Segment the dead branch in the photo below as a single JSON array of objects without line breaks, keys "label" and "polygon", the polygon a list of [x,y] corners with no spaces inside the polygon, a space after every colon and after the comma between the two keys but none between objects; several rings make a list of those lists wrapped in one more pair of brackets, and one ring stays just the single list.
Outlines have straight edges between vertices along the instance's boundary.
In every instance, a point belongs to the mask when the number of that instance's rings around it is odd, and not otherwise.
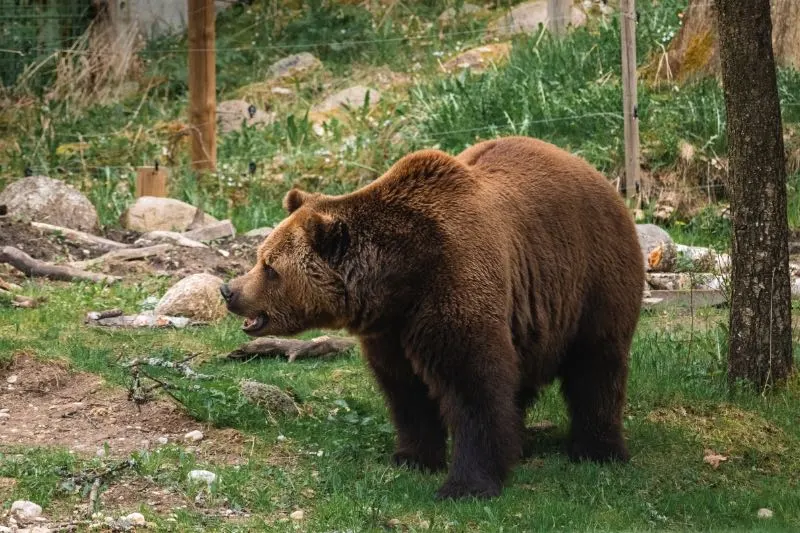
[{"label": "dead branch", "polygon": [[129,247],[129,245],[94,235],[85,232],[72,229],[39,222],[31,222],[31,226],[46,232],[55,233],[59,233],[69,240],[74,242],[92,245],[104,250],[124,249]]},{"label": "dead branch", "polygon": [[70,281],[87,281],[103,283],[111,283],[119,281],[119,277],[89,272],[69,266],[55,265],[35,259],[24,252],[12,246],[5,246],[0,249],[0,263],[8,263],[30,277],[44,277],[55,280]]},{"label": "dead branch", "polygon": [[355,346],[355,341],[349,338],[339,337],[322,336],[309,340],[305,340],[271,337],[258,338],[243,345],[229,354],[228,358],[236,360],[248,359],[252,356],[256,357],[271,356],[280,356],[288,358],[288,362],[292,362],[297,359],[316,358],[331,358],[343,354]]},{"label": "dead branch", "polygon": [[139,248],[131,248],[115,250],[93,259],[75,262],[70,265],[76,268],[86,269],[105,262],[115,260],[120,261],[124,261],[142,259],[167,252],[174,247],[170,244],[161,244],[157,245]]}]

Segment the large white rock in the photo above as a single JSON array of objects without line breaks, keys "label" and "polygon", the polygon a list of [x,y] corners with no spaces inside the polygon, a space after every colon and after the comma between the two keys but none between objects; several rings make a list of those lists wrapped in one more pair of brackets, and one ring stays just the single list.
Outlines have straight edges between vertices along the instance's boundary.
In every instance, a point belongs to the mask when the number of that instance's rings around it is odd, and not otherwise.
[{"label": "large white rock", "polygon": [[15,518],[21,522],[26,523],[34,521],[42,515],[42,507],[32,501],[19,500],[12,503],[10,510],[10,514]]},{"label": "large white rock", "polygon": [[0,205],[5,205],[9,216],[17,216],[31,220],[88,232],[96,231],[98,224],[98,218],[96,210],[89,200],[80,192],[60,181],[44,176],[29,176],[13,182],[6,187],[0,194]]},{"label": "large white rock", "polygon": [[378,90],[364,86],[356,85],[340,91],[331,95],[318,104],[312,107],[311,112],[323,114],[331,113],[341,109],[344,106],[355,109],[363,107],[369,93],[369,100],[368,107],[372,107],[378,103],[381,98],[381,94]]},{"label": "large white rock", "polygon": [[[548,0],[533,0],[517,5],[506,14],[489,25],[488,29],[490,33],[499,37],[508,37],[521,33],[531,34],[538,31],[540,23],[546,28],[549,20],[547,12]],[[577,27],[585,24],[587,19],[586,14],[577,6],[571,6],[570,19],[567,23]]]},{"label": "large white rock", "polygon": [[[194,220],[197,213],[196,207],[175,199],[157,197],[141,196],[121,215],[120,222],[124,228],[141,232],[146,232],[158,230],[173,231],[185,231]],[[219,222],[215,218],[203,212],[201,226]]]},{"label": "large white rock", "polygon": [[201,321],[211,322],[223,318],[227,313],[227,309],[219,291],[220,287],[223,283],[222,279],[207,273],[200,273],[191,275],[181,280],[168,290],[156,306],[155,311],[156,315],[162,315],[186,317]]}]

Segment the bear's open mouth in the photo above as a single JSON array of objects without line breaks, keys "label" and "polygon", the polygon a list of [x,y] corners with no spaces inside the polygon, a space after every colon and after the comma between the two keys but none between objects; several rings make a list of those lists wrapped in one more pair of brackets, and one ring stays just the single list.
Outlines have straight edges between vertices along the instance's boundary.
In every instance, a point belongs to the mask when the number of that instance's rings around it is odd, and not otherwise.
[{"label": "bear's open mouth", "polygon": [[245,318],[242,329],[245,333],[251,334],[256,333],[264,327],[267,321],[266,316],[261,314],[253,318]]}]

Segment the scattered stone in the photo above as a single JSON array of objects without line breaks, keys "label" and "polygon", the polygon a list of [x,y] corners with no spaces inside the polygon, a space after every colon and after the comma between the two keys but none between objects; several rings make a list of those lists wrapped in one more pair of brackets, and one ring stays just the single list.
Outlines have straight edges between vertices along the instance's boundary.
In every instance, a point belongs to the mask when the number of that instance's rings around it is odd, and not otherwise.
[{"label": "scattered stone", "polygon": [[227,100],[219,103],[217,107],[217,118],[220,133],[224,134],[236,131],[240,131],[245,123],[249,127],[261,127],[266,126],[274,122],[276,116],[275,113],[267,113],[244,100]]},{"label": "scattered stone", "polygon": [[0,194],[0,205],[6,205],[8,215],[34,221],[47,223],[90,233],[98,228],[98,218],[96,210],[92,204],[82,193],[62,182],[45,176],[30,176],[10,183]]},{"label": "scattered stone", "polygon": [[289,96],[295,93],[291,90],[291,89],[283,87],[272,87],[270,90],[272,94],[274,94],[284,96]]},{"label": "scattered stone", "polygon": [[42,515],[42,507],[32,501],[19,500],[12,503],[10,510],[10,514],[17,520],[20,522],[25,523],[33,522]]},{"label": "scattered stone", "polygon": [[272,64],[268,69],[269,78],[274,81],[279,80],[295,79],[316,70],[322,66],[321,61],[312,54],[307,52],[303,52],[285,57]]},{"label": "scattered stone", "polygon": [[195,206],[170,198],[141,196],[122,215],[120,219],[121,225],[126,229],[144,233],[157,230],[182,232],[188,229],[190,224],[199,222],[203,226],[219,222],[215,218],[205,213],[198,216],[198,210]]},{"label": "scattered stone", "polygon": [[181,233],[170,231],[157,230],[143,234],[140,238],[135,241],[135,245],[140,246],[149,246],[157,242],[169,242],[179,246],[190,248],[207,248],[207,246],[201,242],[192,239],[186,236],[186,233]]},{"label": "scattered stone", "polygon": [[6,378],[6,382],[10,384],[13,384],[17,382],[18,381],[18,377],[16,374],[12,374]]},{"label": "scattered stone", "polygon": [[256,228],[249,231],[244,234],[247,237],[257,237],[264,238],[270,234],[274,229],[271,227],[262,227],[260,228]]},{"label": "scattered stone", "polygon": [[511,50],[511,43],[495,43],[474,48],[461,53],[443,64],[442,67],[446,72],[452,72],[461,69],[469,69],[476,72],[484,70],[490,66],[502,64],[507,60]]},{"label": "scattered stone", "polygon": [[486,10],[485,9],[472,3],[464,2],[458,11],[455,7],[449,7],[442,12],[439,16],[438,19],[441,24],[446,24],[468,15],[476,15]]},{"label": "scattered stone", "polygon": [[13,533],[13,530],[9,527],[4,526],[0,526],[0,533]]},{"label": "scattered stone", "polygon": [[204,434],[198,430],[194,430],[189,432],[184,435],[184,440],[190,442],[199,442],[203,440]]},{"label": "scattered stone", "polygon": [[10,414],[7,412],[0,412],[0,420],[10,419]]},{"label": "scattered stone", "polygon": [[300,521],[304,519],[304,511],[300,509],[298,509],[290,514],[291,519],[296,521]]},{"label": "scattered stone", "polygon": [[658,290],[669,290],[673,291],[678,290],[687,290],[691,288],[691,279],[689,275],[685,273],[657,272],[655,273],[648,273],[646,278],[651,288]]},{"label": "scattered stone", "polygon": [[160,445],[164,445],[168,444],[169,440],[168,437],[164,436],[157,438],[157,441]]},{"label": "scattered stone", "polygon": [[225,238],[231,238],[236,236],[236,230],[231,221],[226,219],[206,226],[183,233],[183,237],[196,241],[203,242],[207,242]]},{"label": "scattered stone", "polygon": [[240,391],[243,397],[248,401],[261,407],[271,415],[284,415],[293,417],[299,415],[300,411],[292,398],[277,386],[266,384],[251,380],[244,380],[240,382]]},{"label": "scattered stone", "polygon": [[309,113],[309,117],[316,125],[332,117],[340,114],[346,107],[351,109],[358,109],[362,107],[367,103],[369,108],[373,107],[381,100],[381,94],[378,90],[359,85],[355,85],[331,95],[321,102],[311,108]]},{"label": "scattered stone", "polygon": [[757,517],[760,519],[770,519],[774,516],[774,512],[770,509],[766,508],[760,508],[757,513]]},{"label": "scattered stone", "polygon": [[123,518],[123,522],[124,521],[133,526],[146,526],[146,519],[142,514],[137,512],[133,512]]},{"label": "scattered stone", "polygon": [[[529,34],[538,31],[540,23],[546,28],[548,24],[547,7],[548,0],[533,0],[517,5],[506,14],[489,25],[488,30],[490,34],[500,37],[509,37],[521,33]],[[576,27],[584,25],[586,21],[586,15],[579,7],[572,5],[569,24]]]},{"label": "scattered stone", "polygon": [[203,482],[210,486],[215,481],[217,476],[212,472],[205,470],[191,470],[188,475],[188,480],[194,482]]},{"label": "scattered stone", "polygon": [[197,273],[184,278],[169,289],[156,306],[155,313],[159,315],[180,316],[202,321],[211,322],[221,319],[227,315],[227,309],[225,303],[220,294],[219,290],[224,281],[218,277],[205,273]]}]

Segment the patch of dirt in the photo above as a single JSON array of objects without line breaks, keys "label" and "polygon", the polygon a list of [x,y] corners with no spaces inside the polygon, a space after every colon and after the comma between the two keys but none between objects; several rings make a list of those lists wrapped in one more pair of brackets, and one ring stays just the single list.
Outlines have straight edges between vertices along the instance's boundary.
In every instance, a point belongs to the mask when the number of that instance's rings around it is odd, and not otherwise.
[{"label": "patch of dirt", "polygon": [[[94,269],[106,273],[127,277],[135,277],[156,274],[161,274],[181,278],[191,274],[203,272],[221,276],[241,275],[251,269],[256,259],[257,248],[263,239],[259,237],[238,236],[234,238],[223,239],[210,243],[208,248],[189,248],[177,246],[165,253],[140,260],[108,262]],[[0,246],[14,246],[36,259],[59,264],[96,258],[105,251],[94,246],[75,243],[48,232],[42,232],[28,223],[0,217]],[[133,244],[140,236],[138,232],[116,229],[107,229],[101,236],[126,244]]]},{"label": "patch of dirt", "polygon": [[82,455],[94,455],[107,444],[109,457],[125,457],[135,450],[159,447],[159,438],[166,437],[170,443],[180,442],[187,432],[200,429],[206,437],[199,444],[186,448],[195,452],[200,461],[210,460],[230,464],[240,464],[246,462],[245,439],[235,430],[206,428],[186,414],[179,406],[165,400],[155,400],[141,406],[141,412],[127,397],[127,391],[106,385],[100,377],[88,373],[71,371],[65,362],[51,360],[43,361],[23,353],[15,356],[11,363],[0,370],[0,409],[8,409],[8,418],[0,418],[0,445],[47,446],[62,446]]},{"label": "patch of dirt", "polygon": [[125,477],[115,481],[104,491],[99,495],[100,507],[106,515],[125,514],[137,511],[143,503],[156,514],[166,514],[193,507],[183,495],[160,486],[142,477]]}]

